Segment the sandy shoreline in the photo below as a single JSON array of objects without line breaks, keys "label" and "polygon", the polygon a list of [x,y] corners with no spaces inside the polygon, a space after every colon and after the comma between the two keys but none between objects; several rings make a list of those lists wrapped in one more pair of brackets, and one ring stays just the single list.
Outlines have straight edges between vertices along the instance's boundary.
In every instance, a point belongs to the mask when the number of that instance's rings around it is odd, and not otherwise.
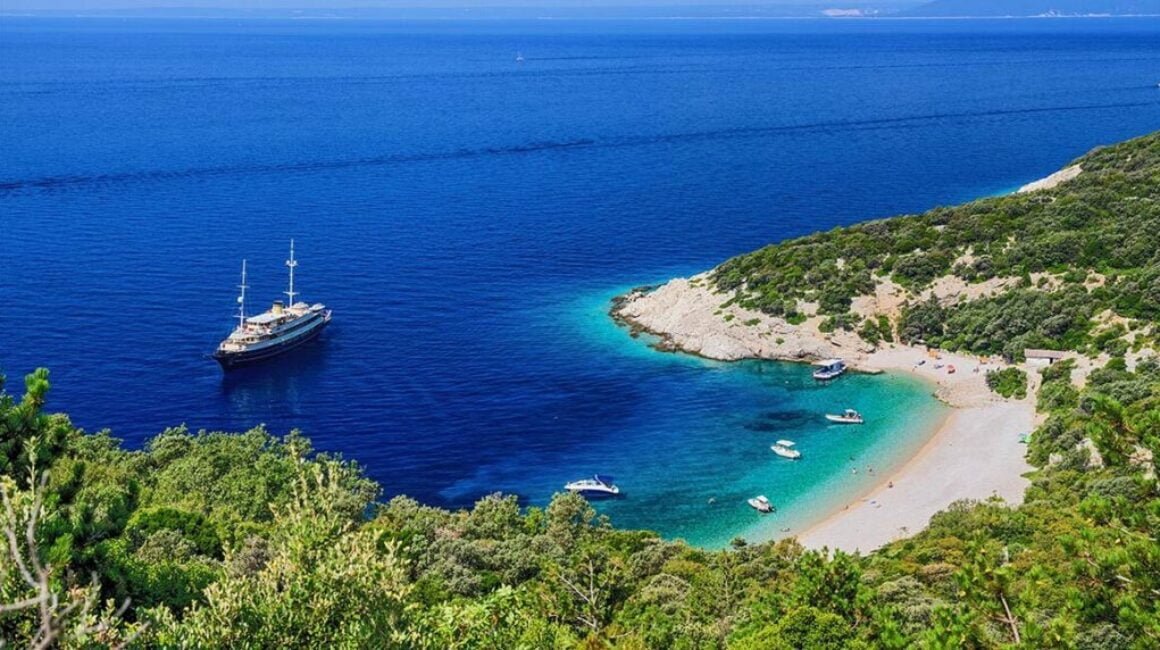
[{"label": "sandy shoreline", "polygon": [[824,548],[869,552],[895,540],[915,534],[927,526],[932,515],[963,499],[983,500],[997,495],[1012,505],[1020,503],[1028,482],[1022,475],[1031,469],[1024,459],[1025,446],[1018,442],[1019,434],[1032,431],[1034,422],[1032,409],[1020,402],[956,409],[944,420],[927,443],[895,473],[883,476],[877,485],[847,506],[796,535],[806,548]]},{"label": "sandy shoreline", "polygon": [[[814,317],[799,326],[727,303],[729,296],[713,292],[705,275],[670,282],[652,291],[637,291],[617,301],[612,315],[634,328],[660,337],[659,349],[683,351],[719,360],[758,359],[805,361],[828,357],[842,357],[857,371],[909,374],[931,383],[938,398],[954,408],[920,450],[896,471],[880,476],[880,481],[861,496],[796,535],[806,547],[868,552],[896,539],[916,533],[927,525],[931,516],[959,500],[1001,497],[1010,504],[1020,503],[1028,481],[1022,476],[1030,470],[1019,436],[1035,428],[1034,383],[1026,400],[1006,400],[990,391],[985,382],[986,370],[1007,366],[1001,362],[895,344],[872,348],[852,333],[821,333]],[[875,311],[895,301],[889,286],[884,295],[873,297]],[[1032,382],[1038,378],[1037,367],[1024,365]]]}]

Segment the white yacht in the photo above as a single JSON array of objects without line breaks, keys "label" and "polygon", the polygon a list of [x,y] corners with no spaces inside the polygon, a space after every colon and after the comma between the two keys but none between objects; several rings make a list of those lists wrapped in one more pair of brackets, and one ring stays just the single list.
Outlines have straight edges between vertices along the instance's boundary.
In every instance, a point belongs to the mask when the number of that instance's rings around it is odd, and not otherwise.
[{"label": "white yacht", "polygon": [[817,380],[831,380],[843,374],[848,369],[843,359],[830,359],[817,362],[813,364],[819,368],[813,372],[813,378]]},{"label": "white yacht", "polygon": [[755,497],[748,499],[748,504],[756,510],[762,513],[771,513],[776,509],[766,496],[760,495]]},{"label": "white yacht", "polygon": [[788,440],[778,440],[775,444],[771,446],[771,450],[778,455],[786,458],[795,460],[801,458],[801,452],[795,449],[795,443]]},{"label": "white yacht", "polygon": [[602,475],[594,475],[592,478],[579,480],[567,483],[565,486],[565,490],[588,497],[601,497],[618,496],[620,493],[619,487],[613,483],[613,477]]},{"label": "white yacht", "polygon": [[294,300],[298,294],[294,289],[294,271],[298,264],[294,256],[294,243],[291,239],[290,256],[285,265],[289,268],[289,289],[285,292],[288,301],[276,300],[268,311],[247,318],[246,311],[246,261],[242,265],[242,281],[239,287],[241,291],[238,297],[238,324],[231,334],[219,344],[213,355],[225,371],[282,354],[318,336],[331,320],[331,311],[321,303],[310,304]]},{"label": "white yacht", "polygon": [[864,417],[857,411],[853,409],[845,409],[842,414],[826,414],[825,417],[830,422],[842,424],[864,424]]}]

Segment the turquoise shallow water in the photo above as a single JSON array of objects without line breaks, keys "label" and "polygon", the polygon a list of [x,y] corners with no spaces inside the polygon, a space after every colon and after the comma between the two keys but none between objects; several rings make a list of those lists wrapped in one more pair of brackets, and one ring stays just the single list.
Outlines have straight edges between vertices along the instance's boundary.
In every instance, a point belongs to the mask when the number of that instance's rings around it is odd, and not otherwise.
[{"label": "turquoise shallow water", "polygon": [[[521,454],[480,468],[476,475],[456,487],[466,492],[489,485],[536,482],[535,475],[544,473],[542,493],[560,489],[547,478],[585,472],[613,474],[624,492],[624,498],[597,502],[597,508],[618,526],[649,529],[705,547],[722,547],[738,535],[755,542],[794,534],[858,497],[891,469],[903,464],[928,440],[948,410],[932,396],[931,385],[903,374],[865,375],[850,373],[827,385],[814,382],[807,365],[764,361],[718,362],[689,355],[655,352],[647,335],[635,339],[607,315],[611,297],[628,289],[622,286],[613,291],[590,294],[544,317],[574,327],[576,352],[606,359],[609,366],[630,366],[645,402],[618,432],[585,440],[573,432],[569,453],[553,458]],[[862,426],[832,425],[822,415],[845,408],[859,409],[868,419]],[[804,457],[798,461],[781,460],[768,447],[782,437],[796,442]],[[747,498],[764,493],[778,506],[777,514],[761,516],[746,505]]]}]

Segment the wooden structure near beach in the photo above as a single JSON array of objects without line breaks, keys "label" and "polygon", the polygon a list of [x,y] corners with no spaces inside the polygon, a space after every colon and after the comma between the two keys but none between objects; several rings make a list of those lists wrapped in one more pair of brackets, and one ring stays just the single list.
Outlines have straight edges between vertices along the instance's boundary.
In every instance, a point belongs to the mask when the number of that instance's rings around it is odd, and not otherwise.
[{"label": "wooden structure near beach", "polygon": [[1024,355],[1027,360],[1047,360],[1049,365],[1064,358],[1065,354],[1063,351],[1039,349],[1025,349]]}]

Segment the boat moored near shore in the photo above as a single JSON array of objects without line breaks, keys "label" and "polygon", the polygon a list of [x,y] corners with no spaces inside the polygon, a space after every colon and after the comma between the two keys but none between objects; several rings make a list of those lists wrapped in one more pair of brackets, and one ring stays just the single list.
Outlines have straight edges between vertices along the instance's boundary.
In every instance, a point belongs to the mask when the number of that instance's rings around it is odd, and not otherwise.
[{"label": "boat moored near shore", "polygon": [[847,370],[846,362],[842,359],[830,359],[817,362],[813,365],[818,366],[818,370],[815,370],[812,375],[814,379],[823,381],[835,379]]},{"label": "boat moored near shore", "polygon": [[864,424],[864,417],[857,411],[853,409],[845,409],[842,414],[826,414],[825,417],[830,422],[841,424]]},{"label": "boat moored near shore", "polygon": [[775,444],[771,446],[771,450],[778,455],[788,459],[796,460],[801,458],[801,452],[794,448],[796,444],[792,441],[786,440],[778,440]]},{"label": "boat moored near shore", "polygon": [[748,504],[757,511],[764,514],[774,512],[776,509],[766,496],[760,495],[755,497],[748,499]]}]

